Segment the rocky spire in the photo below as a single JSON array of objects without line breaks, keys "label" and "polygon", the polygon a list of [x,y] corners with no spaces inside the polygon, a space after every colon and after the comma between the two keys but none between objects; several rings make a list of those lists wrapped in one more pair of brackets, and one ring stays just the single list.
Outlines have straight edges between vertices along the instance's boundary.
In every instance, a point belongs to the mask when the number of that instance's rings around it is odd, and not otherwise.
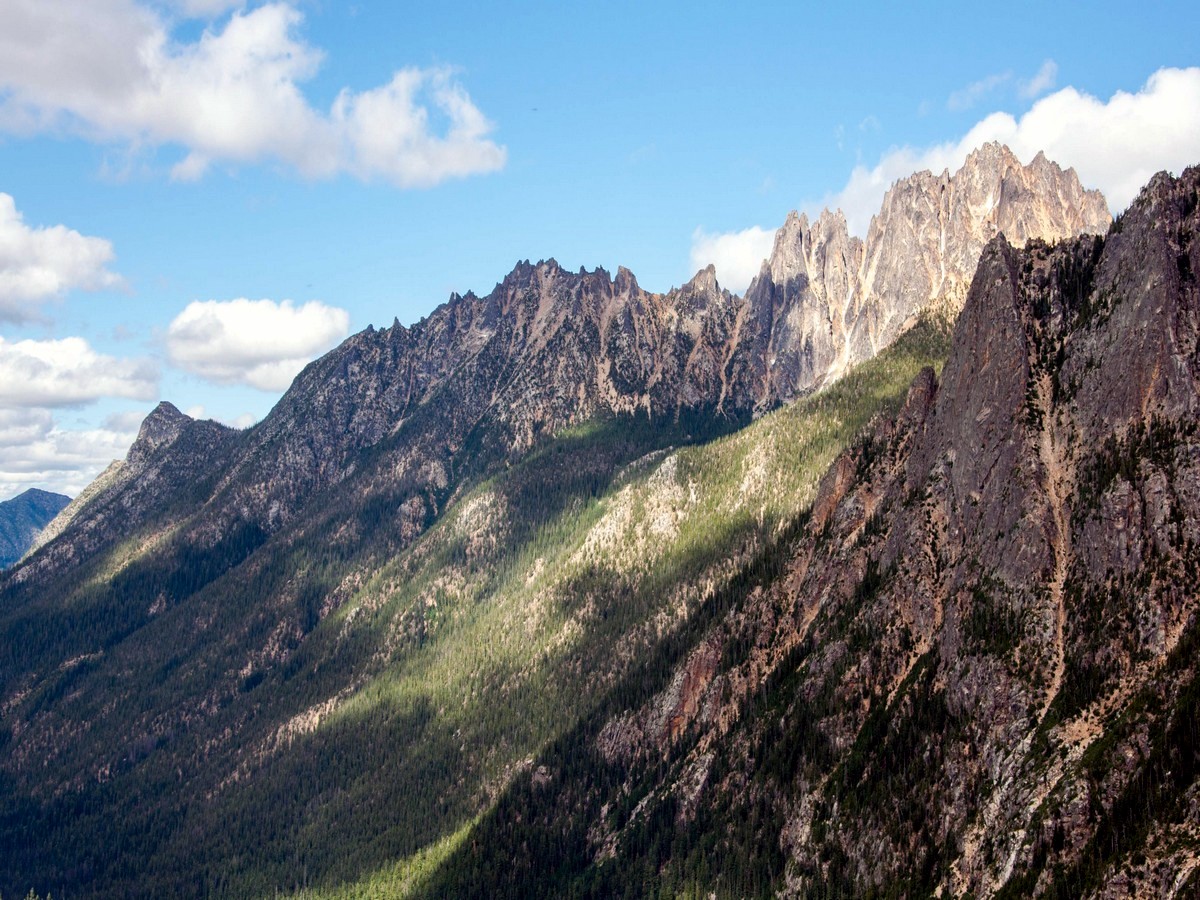
[{"label": "rocky spire", "polygon": [[903,332],[923,309],[936,301],[959,310],[984,244],[1000,232],[1018,247],[1033,237],[1052,242],[1085,233],[1103,233],[1112,221],[1101,193],[1083,189],[1073,169],[1064,170],[1040,153],[1025,167],[1008,147],[992,142],[971,152],[958,172],[920,172],[896,182],[885,195],[880,212],[873,217],[864,242],[850,235],[843,214],[826,210],[813,222],[793,211],[776,234],[773,252],[746,294],[757,330],[746,338],[766,349],[756,406],[762,410],[839,378],[849,366],[873,356]]}]

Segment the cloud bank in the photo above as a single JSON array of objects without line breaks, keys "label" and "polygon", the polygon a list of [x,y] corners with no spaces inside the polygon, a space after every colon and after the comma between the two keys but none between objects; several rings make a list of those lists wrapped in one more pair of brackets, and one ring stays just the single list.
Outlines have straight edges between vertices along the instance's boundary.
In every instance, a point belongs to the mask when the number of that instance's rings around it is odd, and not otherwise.
[{"label": "cloud bank", "polygon": [[84,338],[70,337],[54,340],[33,340],[9,341],[0,335],[0,408],[81,406],[105,397],[151,400],[157,396],[159,374],[153,362],[147,359],[121,359],[95,352]]},{"label": "cloud bank", "polygon": [[136,418],[139,423],[142,416],[109,419],[100,429],[72,430],[60,428],[49,411],[42,409],[0,409],[0,499],[12,496],[30,487],[41,487],[75,496],[115,459],[123,458],[137,434],[137,425],[127,421]]},{"label": "cloud bank", "polygon": [[112,243],[102,238],[85,236],[62,225],[34,228],[26,225],[11,195],[0,192],[0,321],[20,322],[36,318],[39,305],[47,299],[59,296],[72,289],[95,290],[121,286],[122,279],[107,268],[114,258]]},{"label": "cloud bank", "polygon": [[[446,67],[400,69],[386,85],[361,92],[343,89],[327,113],[312,107],[299,86],[316,75],[323,53],[296,35],[304,17],[291,4],[279,2],[232,13],[219,29],[213,24],[194,42],[175,40],[170,23],[151,7],[128,0],[10,0],[0,7],[0,129],[19,134],[62,133],[135,146],[179,146],[186,154],[172,169],[173,178],[190,181],[201,177],[212,163],[281,162],[307,177],[326,178],[345,172],[363,180],[381,179],[403,188],[429,187],[447,179],[494,171],[504,167],[507,151],[488,137],[494,128]],[[185,16],[215,16],[234,4],[218,0],[195,0],[176,5]]]},{"label": "cloud bank", "polygon": [[167,356],[173,364],[204,379],[221,384],[243,384],[267,391],[285,390],[302,367],[345,337],[349,330],[349,315],[346,310],[311,301],[297,308],[291,301],[252,300],[241,298],[227,301],[193,301],[169,325],[166,337]]}]

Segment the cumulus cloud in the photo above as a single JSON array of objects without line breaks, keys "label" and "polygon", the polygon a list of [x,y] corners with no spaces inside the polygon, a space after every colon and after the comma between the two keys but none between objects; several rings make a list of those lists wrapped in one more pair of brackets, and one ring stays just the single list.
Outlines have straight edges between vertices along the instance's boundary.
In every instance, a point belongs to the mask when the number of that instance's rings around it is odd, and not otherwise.
[{"label": "cumulus cloud", "polygon": [[101,428],[77,430],[62,429],[48,411],[43,409],[0,409],[0,497],[12,496],[30,487],[38,487],[75,496],[115,459],[123,458],[136,436],[142,414],[107,420]]},{"label": "cumulus cloud", "polygon": [[35,317],[40,303],[74,288],[93,290],[121,286],[122,279],[106,267],[114,258],[112,243],[102,238],[85,236],[62,225],[32,228],[26,224],[11,195],[0,192],[0,321],[26,321]]},{"label": "cumulus cloud", "polygon": [[710,233],[698,228],[693,234],[690,256],[692,270],[696,271],[710,264],[715,266],[719,283],[733,293],[743,293],[753,277],[758,274],[763,261],[771,254],[774,238],[774,231],[754,226],[741,231],[724,233]]},{"label": "cumulus cloud", "polygon": [[167,356],[176,366],[213,382],[224,384],[240,383],[268,391],[285,390],[305,364],[346,336],[349,329],[349,313],[313,300],[298,307],[290,301],[252,300],[240,298],[227,301],[193,301],[169,325],[166,337]]},{"label": "cumulus cloud", "polygon": [[[448,177],[463,177],[478,171],[492,171],[504,166],[505,151],[484,138],[493,128],[462,88],[452,81],[450,70],[408,68],[396,73],[386,86],[356,94],[343,89],[332,107],[332,120],[345,148],[341,165],[364,180],[378,175],[402,187],[428,187]],[[444,136],[434,136],[427,128],[427,112],[419,103],[423,95],[450,121]]]},{"label": "cumulus cloud", "polygon": [[54,340],[33,340],[9,341],[0,335],[0,407],[59,407],[83,405],[104,397],[119,397],[146,400],[154,399],[158,391],[158,371],[153,362],[146,359],[122,359],[98,353],[81,337],[70,337]]},{"label": "cumulus cloud", "polygon": [[10,447],[33,442],[41,439],[49,432],[53,425],[52,413],[44,409],[28,409],[0,408],[0,447]]},{"label": "cumulus cloud", "polygon": [[[186,151],[171,173],[178,180],[197,180],[215,162],[250,163],[276,159],[308,177],[329,177],[344,172],[365,180],[380,178],[402,187],[428,187],[447,179],[498,170],[506,163],[506,150],[487,137],[495,129],[446,67],[401,69],[385,86],[360,92],[342,90],[327,114],[312,107],[300,87],[317,72],[324,54],[296,35],[304,17],[291,4],[277,2],[233,13],[192,42],[174,39],[170,24],[151,8],[130,0],[9,0],[0,11],[0,128],[22,134],[57,132],[137,146],[173,145]],[[186,0],[175,5],[185,15],[214,16],[237,4],[211,0]]]},{"label": "cumulus cloud", "polygon": [[104,419],[104,428],[109,431],[137,434],[142,423],[151,410],[129,410],[111,414]]},{"label": "cumulus cloud", "polygon": [[998,111],[977,122],[961,139],[924,148],[900,147],[887,152],[874,167],[857,166],[842,190],[809,207],[814,212],[822,206],[844,210],[853,233],[864,235],[871,217],[879,210],[884,192],[898,179],[925,168],[937,173],[960,168],[970,150],[994,139],[1006,144],[1026,163],[1041,151],[1064,167],[1074,167],[1084,185],[1102,190],[1114,212],[1123,210],[1152,175],[1163,169],[1176,172],[1200,159],[1200,68],[1165,68],[1155,72],[1137,92],[1118,91],[1105,101],[1068,87],[1041,98],[1020,118]]}]

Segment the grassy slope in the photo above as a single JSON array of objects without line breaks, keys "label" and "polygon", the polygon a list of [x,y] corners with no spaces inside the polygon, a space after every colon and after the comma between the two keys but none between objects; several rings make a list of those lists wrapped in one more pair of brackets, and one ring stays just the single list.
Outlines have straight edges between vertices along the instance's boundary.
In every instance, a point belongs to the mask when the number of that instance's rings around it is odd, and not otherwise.
[{"label": "grassy slope", "polygon": [[513,472],[492,480],[460,500],[409,555],[384,568],[326,624],[344,635],[421,621],[419,648],[397,655],[319,725],[313,735],[345,723],[370,720],[384,709],[430,709],[429,730],[461,740],[461,763],[477,777],[459,784],[473,799],[454,815],[445,817],[431,840],[397,861],[304,891],[306,897],[355,897],[381,890],[398,897],[421,885],[521,764],[578,722],[640,657],[697,612],[811,502],[818,481],[832,460],[878,412],[894,409],[922,365],[939,366],[948,346],[944,329],[922,324],[877,359],[862,366],[828,390],[761,419],[740,432],[700,445],[650,456],[629,467],[599,497],[581,497],[516,543],[504,539]]}]

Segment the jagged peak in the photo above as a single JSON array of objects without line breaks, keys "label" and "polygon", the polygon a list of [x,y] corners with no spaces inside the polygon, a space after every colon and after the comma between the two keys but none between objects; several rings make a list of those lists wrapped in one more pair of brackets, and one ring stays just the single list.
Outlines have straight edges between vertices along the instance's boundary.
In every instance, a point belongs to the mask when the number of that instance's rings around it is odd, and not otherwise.
[{"label": "jagged peak", "polygon": [[144,431],[148,426],[154,427],[160,423],[181,422],[192,421],[192,418],[181,411],[171,402],[163,400],[148,414],[141,427]]},{"label": "jagged peak", "polygon": [[965,169],[1002,164],[1021,166],[1021,162],[1014,152],[1006,145],[997,140],[993,140],[980,145],[969,152],[959,172]]},{"label": "jagged peak", "polygon": [[788,214],[783,225],[777,233],[790,234],[795,234],[809,230],[809,221],[806,213],[795,210],[791,210]]},{"label": "jagged peak", "polygon": [[1153,175],[1131,204],[1131,208],[1153,207],[1157,202],[1180,192],[1187,193],[1189,186],[1193,192],[1200,181],[1200,166],[1193,166],[1184,170],[1178,178],[1168,171],[1162,170]]},{"label": "jagged peak", "polygon": [[143,421],[137,437],[127,453],[126,461],[133,464],[142,462],[160,448],[174,441],[186,425],[192,422],[192,418],[183,413],[170,402],[164,400],[159,403]]},{"label": "jagged peak", "polygon": [[690,281],[683,286],[694,293],[699,292],[720,292],[715,265],[710,263],[696,273]]},{"label": "jagged peak", "polygon": [[633,272],[624,266],[618,266],[616,278],[614,282],[614,288],[619,293],[624,293],[633,294],[640,290],[636,277]]},{"label": "jagged peak", "polygon": [[[497,283],[498,288],[511,288],[515,286],[527,286],[537,279],[554,278],[570,274],[563,269],[555,258],[551,257],[546,259],[542,259],[535,263],[531,263],[529,259],[519,260],[501,282]],[[469,291],[466,296],[472,296]]]},{"label": "jagged peak", "polygon": [[810,230],[807,214],[795,210],[791,210],[782,226],[776,231],[770,257],[763,264],[777,258],[784,254],[787,248],[797,246],[803,242],[804,237]]}]

